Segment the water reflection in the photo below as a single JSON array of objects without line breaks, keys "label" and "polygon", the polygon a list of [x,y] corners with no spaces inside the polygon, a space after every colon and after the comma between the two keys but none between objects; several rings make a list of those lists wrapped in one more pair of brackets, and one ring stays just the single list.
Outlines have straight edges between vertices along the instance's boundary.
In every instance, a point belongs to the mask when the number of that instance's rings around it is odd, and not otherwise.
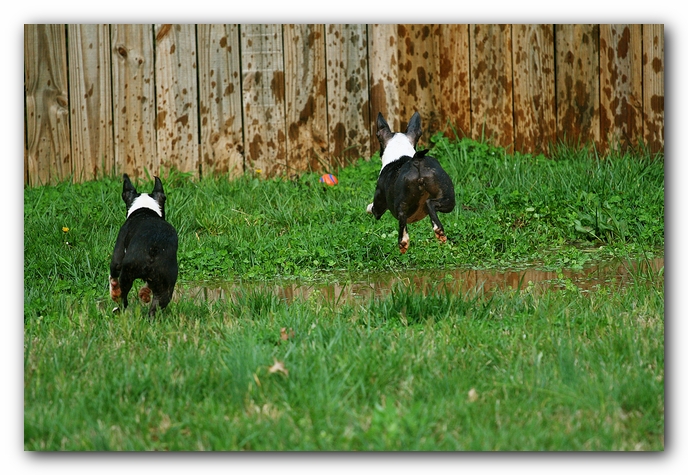
[{"label": "water reflection", "polygon": [[572,285],[584,291],[589,291],[601,285],[619,288],[631,283],[640,276],[654,275],[657,280],[657,274],[664,265],[663,257],[639,262],[618,261],[598,263],[580,270],[565,269],[561,272],[532,269],[506,271],[463,269],[406,272],[402,273],[366,274],[353,276],[344,275],[330,283],[306,283],[295,281],[283,281],[263,283],[226,282],[189,287],[181,285],[175,292],[175,299],[192,299],[212,301],[230,298],[239,290],[267,290],[286,300],[316,298],[327,301],[343,303],[358,299],[364,300],[387,295],[396,285],[413,286],[420,292],[427,293],[435,289],[446,289],[453,293],[488,292],[498,289],[524,289],[530,287],[536,291],[544,289],[562,289]]}]

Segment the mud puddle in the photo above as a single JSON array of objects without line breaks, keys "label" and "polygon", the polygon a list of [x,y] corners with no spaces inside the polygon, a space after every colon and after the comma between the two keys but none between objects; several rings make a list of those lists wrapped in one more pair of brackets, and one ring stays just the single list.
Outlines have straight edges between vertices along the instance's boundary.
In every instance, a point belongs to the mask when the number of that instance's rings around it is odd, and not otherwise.
[{"label": "mud puddle", "polygon": [[548,289],[558,290],[573,285],[583,291],[592,291],[598,286],[622,288],[641,276],[653,275],[657,279],[657,274],[665,264],[662,257],[639,262],[617,261],[602,262],[579,270],[565,269],[561,272],[532,269],[499,271],[491,270],[460,269],[425,271],[410,271],[402,273],[365,274],[353,276],[346,274],[325,283],[305,283],[297,281],[276,281],[264,283],[227,282],[192,286],[181,286],[175,292],[175,299],[190,299],[213,301],[231,298],[239,291],[268,291],[289,302],[298,299],[316,298],[327,301],[341,303],[387,296],[396,286],[410,286],[425,294],[433,291],[446,289],[452,293],[489,292],[496,290],[532,288],[536,291]]}]

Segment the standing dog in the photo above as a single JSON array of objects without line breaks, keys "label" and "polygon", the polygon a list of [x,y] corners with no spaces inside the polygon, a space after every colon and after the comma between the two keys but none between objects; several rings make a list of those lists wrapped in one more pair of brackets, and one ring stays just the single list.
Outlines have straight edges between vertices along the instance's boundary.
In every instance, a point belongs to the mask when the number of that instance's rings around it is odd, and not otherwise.
[{"label": "standing dog", "polygon": [[427,155],[428,150],[416,152],[415,147],[422,133],[420,115],[416,111],[411,118],[405,133],[393,133],[380,112],[377,118],[377,137],[380,143],[380,154],[382,161],[382,168],[379,175],[373,201],[367,208],[367,212],[375,216],[378,221],[388,208],[399,223],[398,242],[401,254],[408,250],[409,242],[407,224],[421,220],[426,216],[430,216],[435,235],[442,243],[447,240],[443,227],[436,212],[449,213],[455,208],[455,193],[452,181],[436,159]]},{"label": "standing dog", "polygon": [[128,306],[128,294],[135,279],[143,279],[146,283],[139,292],[139,297],[146,303],[151,300],[150,293],[154,294],[149,311],[149,316],[153,317],[158,307],[164,309],[171,300],[178,273],[177,253],[178,237],[175,228],[165,220],[165,212],[164,207],[166,198],[160,178],[155,177],[155,184],[152,193],[138,193],[128,176],[124,173],[122,198],[126,205],[127,217],[118,234],[110,266],[110,293],[113,300],[117,302],[122,301],[124,309]]}]

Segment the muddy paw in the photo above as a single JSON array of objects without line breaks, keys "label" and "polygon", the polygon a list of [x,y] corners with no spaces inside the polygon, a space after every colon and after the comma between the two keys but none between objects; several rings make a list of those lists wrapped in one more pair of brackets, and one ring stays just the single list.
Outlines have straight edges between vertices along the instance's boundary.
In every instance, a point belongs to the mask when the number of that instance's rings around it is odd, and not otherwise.
[{"label": "muddy paw", "polygon": [[121,298],[121,290],[119,284],[118,279],[114,278],[110,278],[110,294],[113,301],[119,302],[120,298]]},{"label": "muddy paw", "polygon": [[151,294],[152,292],[150,288],[146,285],[145,285],[140,289],[139,294],[139,298],[145,303],[149,303],[151,299]]},{"label": "muddy paw", "polygon": [[436,237],[440,242],[445,243],[447,240],[447,238],[442,228],[441,228],[437,226],[433,226],[433,230]]}]

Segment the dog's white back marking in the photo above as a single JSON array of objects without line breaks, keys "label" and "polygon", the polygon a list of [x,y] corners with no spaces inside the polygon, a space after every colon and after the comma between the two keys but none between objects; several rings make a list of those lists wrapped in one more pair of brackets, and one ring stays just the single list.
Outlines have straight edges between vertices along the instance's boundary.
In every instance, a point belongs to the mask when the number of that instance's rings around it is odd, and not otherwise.
[{"label": "dog's white back marking", "polygon": [[388,141],[382,156],[381,158],[382,162],[382,168],[404,156],[408,156],[413,157],[415,153],[415,150],[408,137],[402,133],[395,133],[393,137]]},{"label": "dog's white back marking", "polygon": [[150,209],[154,211],[162,218],[162,212],[158,202],[154,199],[148,194],[143,193],[133,201],[131,208],[128,210],[127,217],[128,217],[135,211],[139,209],[145,208]]}]

